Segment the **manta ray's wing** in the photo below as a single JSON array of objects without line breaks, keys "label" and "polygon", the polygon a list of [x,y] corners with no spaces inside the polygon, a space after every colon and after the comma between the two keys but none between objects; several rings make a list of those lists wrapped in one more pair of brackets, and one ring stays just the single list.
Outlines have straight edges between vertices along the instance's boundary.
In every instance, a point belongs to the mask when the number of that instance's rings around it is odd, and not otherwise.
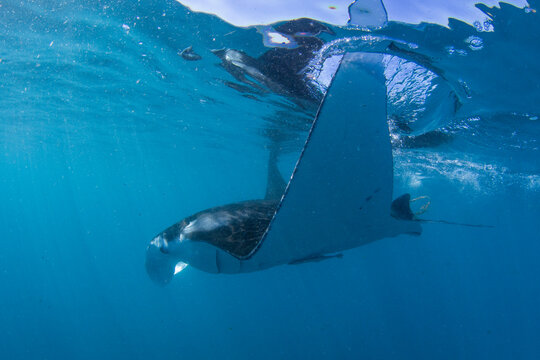
[{"label": "manta ray's wing", "polygon": [[259,246],[248,257],[261,263],[288,262],[320,254],[331,253],[354,247],[379,239],[405,233],[421,233],[420,224],[410,221],[397,220],[391,216],[393,181],[393,160],[386,115],[386,90],[382,64],[382,54],[348,53],[343,57],[337,73],[320,108],[317,116],[279,208]]}]

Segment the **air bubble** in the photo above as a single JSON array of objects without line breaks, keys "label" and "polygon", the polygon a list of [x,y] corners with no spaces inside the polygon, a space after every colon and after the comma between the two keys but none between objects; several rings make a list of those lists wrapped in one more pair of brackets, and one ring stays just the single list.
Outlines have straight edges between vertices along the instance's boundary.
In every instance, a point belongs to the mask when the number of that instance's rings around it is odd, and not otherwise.
[{"label": "air bubble", "polygon": [[477,51],[483,49],[483,41],[480,37],[474,36],[469,36],[465,41],[469,46],[470,49],[474,51]]},{"label": "air bubble", "polygon": [[445,51],[450,55],[452,56],[453,55],[467,56],[468,54],[466,50],[462,49],[456,49],[455,47],[451,46],[447,46],[446,48],[445,46]]}]

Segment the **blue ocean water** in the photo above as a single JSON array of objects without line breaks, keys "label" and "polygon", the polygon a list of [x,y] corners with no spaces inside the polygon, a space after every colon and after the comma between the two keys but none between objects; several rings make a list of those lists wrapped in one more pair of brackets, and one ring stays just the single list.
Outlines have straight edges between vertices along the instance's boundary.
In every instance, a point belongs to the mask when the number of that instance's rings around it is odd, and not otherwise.
[{"label": "blue ocean water", "polygon": [[[155,234],[188,215],[212,206],[261,197],[265,192],[268,128],[284,132],[282,172],[291,172],[317,109],[279,93],[235,90],[226,84],[236,81],[210,50],[222,48],[238,49],[255,58],[267,51],[256,28],[237,28],[212,15],[195,13],[175,1],[143,1],[126,4],[108,1],[7,1],[0,2],[0,285],[0,354],[3,359],[215,358],[472,359],[534,359],[540,356],[539,266],[540,200],[538,47],[540,35],[536,0],[523,10],[503,3],[497,9],[480,6],[492,20],[470,25],[452,19],[447,27],[430,24],[415,25],[392,22],[378,30],[333,26],[336,35],[323,34],[326,45],[317,55],[322,62],[345,51],[386,52],[389,119],[393,136],[394,194],[430,195],[431,203],[425,218],[491,225],[495,228],[477,228],[426,223],[421,237],[402,236],[383,240],[345,252],[343,258],[235,275],[212,275],[188,267],[168,287],[157,287],[147,276],[144,265],[145,247]],[[177,53],[190,45],[203,59],[187,62]]]}]

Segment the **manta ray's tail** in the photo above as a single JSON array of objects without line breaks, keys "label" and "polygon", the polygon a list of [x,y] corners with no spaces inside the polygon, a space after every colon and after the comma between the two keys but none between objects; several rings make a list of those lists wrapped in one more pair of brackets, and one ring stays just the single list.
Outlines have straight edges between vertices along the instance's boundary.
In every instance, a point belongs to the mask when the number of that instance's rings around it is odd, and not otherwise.
[{"label": "manta ray's tail", "polygon": [[[430,202],[428,197],[424,196],[411,200],[411,196],[407,193],[399,197],[392,202],[391,209],[391,215],[395,218],[402,220],[417,221],[427,223],[438,223],[442,224],[464,226],[468,227],[489,228],[495,228],[491,225],[474,224],[454,222],[443,220],[420,219],[415,216],[422,214],[426,211],[429,206]],[[417,200],[421,200],[422,198],[428,201],[421,207],[419,212],[415,213],[411,210],[410,203]]]},{"label": "manta ray's tail", "polygon": [[496,227],[492,225],[478,224],[474,224],[464,223],[454,222],[443,220],[422,219],[416,219],[416,221],[420,221],[426,223],[437,223],[449,225],[453,225],[469,227],[484,228],[494,228]]}]

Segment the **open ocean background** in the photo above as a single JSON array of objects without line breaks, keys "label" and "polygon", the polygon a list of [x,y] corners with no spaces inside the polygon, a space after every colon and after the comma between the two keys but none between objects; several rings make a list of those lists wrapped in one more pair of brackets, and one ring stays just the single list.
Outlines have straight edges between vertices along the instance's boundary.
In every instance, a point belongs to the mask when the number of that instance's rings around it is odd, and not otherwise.
[{"label": "open ocean background", "polygon": [[[212,275],[188,267],[167,287],[154,286],[144,270],[145,247],[155,234],[190,214],[214,206],[263,196],[266,182],[266,128],[278,128],[288,135],[280,167],[289,174],[303,143],[313,114],[281,96],[266,94],[247,97],[224,84],[233,80],[210,50],[229,46],[257,57],[266,50],[256,28],[237,28],[212,15],[195,13],[175,1],[0,1],[0,359],[540,359],[540,95],[538,59],[540,55],[539,2],[531,0],[524,10],[502,3],[500,9],[484,9],[493,20],[471,25],[452,20],[449,27],[395,23],[376,31],[335,27],[336,36],[327,56],[347,50],[377,51],[380,41],[361,36],[397,39],[409,60],[440,72],[465,102],[457,114],[439,113],[432,115],[420,95],[389,78],[389,99],[395,113],[419,115],[410,124],[416,135],[438,128],[446,142],[409,147],[404,137],[394,134],[395,194],[429,195],[432,203],[425,218],[494,225],[485,229],[425,223],[421,237],[404,236],[382,240],[344,253],[343,259],[274,268],[252,274]],[[389,72],[410,75],[411,67],[388,55]],[[187,62],[177,52],[191,45],[203,59]]]}]

